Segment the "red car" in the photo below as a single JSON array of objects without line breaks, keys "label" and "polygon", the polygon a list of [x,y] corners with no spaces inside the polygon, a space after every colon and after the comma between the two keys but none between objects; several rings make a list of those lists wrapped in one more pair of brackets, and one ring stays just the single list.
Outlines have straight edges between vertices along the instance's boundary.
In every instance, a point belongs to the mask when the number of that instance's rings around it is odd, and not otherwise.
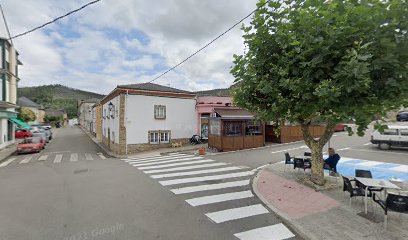
[{"label": "red car", "polygon": [[335,127],[335,132],[346,131],[347,131],[347,128],[348,126],[344,124],[337,124]]},{"label": "red car", "polygon": [[43,139],[40,137],[31,137],[27,138],[17,145],[17,154],[25,153],[40,152],[45,147],[45,143]]},{"label": "red car", "polygon": [[31,137],[32,135],[32,134],[29,130],[21,129],[16,129],[15,134],[15,138],[24,138]]}]

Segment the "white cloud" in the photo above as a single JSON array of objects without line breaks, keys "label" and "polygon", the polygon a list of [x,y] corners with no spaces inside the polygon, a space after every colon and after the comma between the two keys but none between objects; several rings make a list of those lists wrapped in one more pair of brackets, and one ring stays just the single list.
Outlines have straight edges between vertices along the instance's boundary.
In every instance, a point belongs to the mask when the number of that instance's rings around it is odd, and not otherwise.
[{"label": "white cloud", "polygon": [[[63,20],[44,29],[15,40],[15,45],[19,52],[24,65],[20,71],[21,85],[34,85],[60,83],[72,87],[104,93],[108,93],[117,85],[121,84],[148,81],[162,73],[156,67],[171,66],[176,64],[208,42],[254,9],[256,0],[226,0],[222,1],[208,0],[204,1],[190,0],[159,0],[155,1],[135,0],[104,0],[85,9]],[[157,83],[188,90],[197,90],[226,87],[232,83],[233,79],[229,72],[232,65],[232,54],[241,53],[243,48],[240,29],[234,29],[205,50],[177,69],[157,81]],[[6,0],[2,2],[12,34],[16,34],[41,24],[79,6],[86,4],[87,0],[64,1],[46,0]],[[77,36],[68,36],[63,27],[76,32]],[[135,37],[135,33],[142,36],[145,40]]]}]

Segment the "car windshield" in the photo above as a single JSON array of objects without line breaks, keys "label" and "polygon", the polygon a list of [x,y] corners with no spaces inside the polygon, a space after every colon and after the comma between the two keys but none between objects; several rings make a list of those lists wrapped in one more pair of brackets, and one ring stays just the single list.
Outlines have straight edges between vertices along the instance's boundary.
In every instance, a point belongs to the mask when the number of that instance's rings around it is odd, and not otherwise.
[{"label": "car windshield", "polygon": [[41,142],[40,139],[27,139],[22,142],[24,144],[36,143],[40,143]]},{"label": "car windshield", "polygon": [[36,137],[42,137],[46,134],[42,133],[33,133],[32,135]]}]

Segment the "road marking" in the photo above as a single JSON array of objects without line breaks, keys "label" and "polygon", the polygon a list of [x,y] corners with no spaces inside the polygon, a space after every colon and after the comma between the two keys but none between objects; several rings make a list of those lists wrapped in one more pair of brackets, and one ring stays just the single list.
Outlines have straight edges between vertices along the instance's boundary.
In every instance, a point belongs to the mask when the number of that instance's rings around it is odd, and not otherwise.
[{"label": "road marking", "polygon": [[78,161],[78,154],[76,153],[74,153],[70,155],[70,161],[73,162]]},{"label": "road marking", "polygon": [[157,175],[152,175],[151,177],[155,179],[172,177],[185,176],[202,174],[211,173],[221,172],[237,170],[243,169],[245,167],[237,167],[233,166],[235,167],[229,167],[212,169],[202,170],[186,172],[182,172],[172,173]]},{"label": "road marking", "polygon": [[137,159],[129,158],[128,161],[137,162],[141,162],[151,160],[158,160],[163,159],[161,160],[168,159],[172,159],[186,157],[194,157],[194,155],[183,155],[171,156],[167,156],[169,155],[164,156],[160,155],[162,156],[154,157],[138,158]]},{"label": "road marking", "polygon": [[43,161],[47,160],[48,156],[49,155],[41,155],[38,159],[38,161]]},{"label": "road marking", "polygon": [[61,154],[57,154],[55,157],[54,161],[52,162],[56,163],[60,163],[62,161],[63,155]]},{"label": "road marking", "polygon": [[240,177],[249,176],[254,174],[254,171],[246,171],[244,172],[233,173],[218,175],[206,176],[202,177],[186,178],[178,179],[163,181],[159,181],[160,184],[164,186],[180,184],[185,183],[199,182],[211,180],[216,180],[232,178]]},{"label": "road marking", "polygon": [[257,205],[253,205],[242,207],[229,209],[205,214],[206,216],[216,223],[220,223],[233,220],[240,219],[252,216],[264,214],[269,213],[269,211],[264,207],[260,204],[255,204]]},{"label": "road marking", "polygon": [[145,163],[137,163],[139,164],[129,163],[133,166],[137,166],[136,167],[140,166],[144,166],[157,165],[165,163],[180,162],[184,161],[200,159],[204,159],[201,157],[195,157],[191,158],[188,158],[178,159],[162,161],[163,160],[153,162]]},{"label": "road marking", "polygon": [[288,149],[282,150],[271,152],[272,154],[286,152],[293,150],[302,149],[309,148],[305,145],[299,147]]},{"label": "road marking", "polygon": [[5,167],[15,160],[17,158],[12,158],[8,159],[8,160],[3,162],[3,163],[0,164],[0,168],[3,167]]},{"label": "road marking", "polygon": [[102,159],[106,159],[106,157],[102,154],[104,153],[97,153],[98,156]]},{"label": "road marking", "polygon": [[171,191],[176,194],[181,194],[197,192],[212,190],[222,189],[249,185],[250,181],[249,179],[247,180],[236,181],[214,184],[209,184],[196,186],[173,189]]},{"label": "road marking", "polygon": [[372,153],[375,152],[381,153],[384,154],[390,154],[403,155],[407,155],[408,157],[408,154],[406,153],[395,152],[389,151],[381,151],[373,150],[357,149],[353,148],[352,151],[368,152]]},{"label": "road marking", "polygon": [[243,232],[234,234],[234,236],[241,240],[281,240],[291,238],[296,236],[286,227],[286,226],[281,223],[273,225],[272,225]]},{"label": "road marking", "polygon": [[373,144],[370,142],[368,143],[362,144],[365,146]]},{"label": "road marking", "polygon": [[401,166],[390,168],[389,170],[395,171],[408,173],[408,165],[399,165]]},{"label": "road marking", "polygon": [[85,153],[85,156],[86,160],[90,160],[88,161],[94,160],[91,154],[89,153]]},{"label": "road marking", "polygon": [[347,148],[338,149],[335,151],[339,151],[348,150],[352,148],[350,147],[345,147]]},{"label": "road marking", "polygon": [[356,165],[361,166],[367,166],[365,167],[371,166],[375,166],[383,164],[386,164],[383,162],[369,161],[365,161],[367,162],[364,162],[356,164]]},{"label": "road marking", "polygon": [[188,203],[192,206],[196,206],[207,205],[209,204],[223,202],[228,201],[241,199],[254,197],[254,196],[251,191],[242,191],[240,192],[236,192],[221,194],[214,195],[188,199],[185,201]]},{"label": "road marking", "polygon": [[214,160],[209,159],[207,160],[200,160],[192,161],[177,163],[166,164],[157,166],[153,166],[141,167],[137,168],[140,170],[155,169],[170,167],[177,166],[178,166],[194,164],[210,162],[214,162]]},{"label": "road marking", "polygon": [[144,171],[144,173],[149,174],[155,173],[170,172],[176,171],[187,170],[203,168],[213,167],[220,166],[224,166],[229,164],[230,163],[226,163],[220,162],[222,163],[216,163],[197,165],[187,166],[183,167],[179,167],[163,169],[156,170]]},{"label": "road marking", "polygon": [[18,164],[24,164],[29,162],[33,157],[34,156],[27,156]]},{"label": "road marking", "polygon": [[178,159],[189,158],[196,157],[193,155],[187,155],[183,156],[177,156],[162,158],[158,158],[142,160],[130,160],[126,162],[133,163],[144,163],[155,162],[169,160]]}]

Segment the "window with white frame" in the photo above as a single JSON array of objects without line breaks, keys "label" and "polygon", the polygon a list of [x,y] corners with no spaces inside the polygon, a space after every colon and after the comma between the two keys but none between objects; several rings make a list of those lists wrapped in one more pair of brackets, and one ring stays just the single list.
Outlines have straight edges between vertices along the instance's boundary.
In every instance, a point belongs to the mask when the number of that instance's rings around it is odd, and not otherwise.
[{"label": "window with white frame", "polygon": [[166,130],[161,130],[157,131],[149,131],[149,143],[152,144],[169,143],[170,141],[170,131]]},{"label": "window with white frame", "polygon": [[155,105],[154,108],[154,115],[155,119],[166,119],[166,106],[164,105]]},{"label": "window with white frame", "polygon": [[160,131],[160,143],[169,143],[170,137],[170,132],[168,131]]}]

